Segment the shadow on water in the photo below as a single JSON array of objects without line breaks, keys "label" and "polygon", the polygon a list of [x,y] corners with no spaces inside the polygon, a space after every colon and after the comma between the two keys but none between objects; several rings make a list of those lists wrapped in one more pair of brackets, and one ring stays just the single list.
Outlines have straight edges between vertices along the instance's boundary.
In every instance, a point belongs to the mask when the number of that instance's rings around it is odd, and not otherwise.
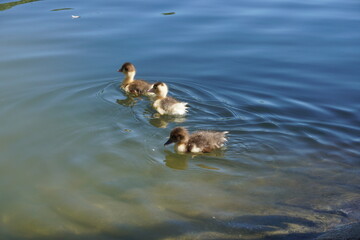
[{"label": "shadow on water", "polygon": [[70,233],[31,237],[24,237],[6,236],[8,240],[27,239],[32,240],[55,239],[72,239],[79,240],[88,239],[149,239],[149,240],[173,238],[200,239],[250,239],[267,240],[269,239],[280,240],[284,239],[289,240],[308,240],[316,238],[321,232],[294,233],[284,233],[278,234],[279,231],[283,232],[287,232],[288,225],[295,224],[301,228],[315,227],[318,225],[312,221],[303,218],[280,215],[272,215],[264,216],[248,215],[236,217],[229,220],[223,220],[208,216],[189,216],[177,213],[186,219],[184,220],[172,220],[161,223],[148,226],[133,226],[125,224],[109,226],[108,230],[99,230],[99,232],[91,234],[75,234]]},{"label": "shadow on water", "polygon": [[10,9],[15,6],[28,3],[40,1],[41,0],[20,0],[22,1],[17,1],[5,3],[1,3],[0,6],[0,11],[2,11]]}]

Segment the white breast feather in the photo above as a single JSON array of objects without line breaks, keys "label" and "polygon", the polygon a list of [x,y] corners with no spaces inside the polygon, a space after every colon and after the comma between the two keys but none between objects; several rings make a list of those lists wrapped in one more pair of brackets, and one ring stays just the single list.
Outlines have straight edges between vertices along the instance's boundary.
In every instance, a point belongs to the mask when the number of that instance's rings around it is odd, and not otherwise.
[{"label": "white breast feather", "polygon": [[184,144],[177,144],[176,146],[175,144],[176,151],[181,152],[186,152],[186,145]]},{"label": "white breast feather", "polygon": [[198,153],[203,151],[194,144],[191,149],[190,151],[194,153]]}]

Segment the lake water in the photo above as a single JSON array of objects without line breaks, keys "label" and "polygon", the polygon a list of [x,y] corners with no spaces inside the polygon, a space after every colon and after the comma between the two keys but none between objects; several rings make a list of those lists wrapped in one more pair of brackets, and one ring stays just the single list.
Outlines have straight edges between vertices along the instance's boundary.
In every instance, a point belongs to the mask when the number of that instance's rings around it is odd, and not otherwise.
[{"label": "lake water", "polygon": [[[338,225],[360,221],[360,2],[356,0],[321,0],[309,1],[289,0],[117,1],[23,0],[10,2],[2,0],[0,6],[0,233],[1,239],[285,239],[311,239]],[[168,83],[171,95],[190,104],[190,112],[185,118],[156,118],[147,98],[127,98],[119,88],[123,76],[116,70],[126,61],[133,62],[137,68],[137,77],[153,82],[162,81]],[[230,131],[226,149],[198,156],[176,154],[171,146],[164,147],[170,131],[177,126],[185,126],[191,131],[202,129]],[[73,20],[72,15],[81,16]]]}]

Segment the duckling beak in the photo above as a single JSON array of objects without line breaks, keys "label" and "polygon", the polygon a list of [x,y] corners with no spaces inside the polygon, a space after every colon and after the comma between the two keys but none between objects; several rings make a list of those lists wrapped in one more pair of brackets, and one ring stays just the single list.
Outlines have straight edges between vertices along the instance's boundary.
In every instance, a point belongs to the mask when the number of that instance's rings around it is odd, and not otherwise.
[{"label": "duckling beak", "polygon": [[170,137],[168,140],[164,145],[164,146],[170,144],[174,142]]},{"label": "duckling beak", "polygon": [[122,72],[122,71],[121,67],[119,70],[118,68],[118,72]]},{"label": "duckling beak", "polygon": [[154,93],[154,88],[152,86],[148,91],[148,92],[153,93]]}]

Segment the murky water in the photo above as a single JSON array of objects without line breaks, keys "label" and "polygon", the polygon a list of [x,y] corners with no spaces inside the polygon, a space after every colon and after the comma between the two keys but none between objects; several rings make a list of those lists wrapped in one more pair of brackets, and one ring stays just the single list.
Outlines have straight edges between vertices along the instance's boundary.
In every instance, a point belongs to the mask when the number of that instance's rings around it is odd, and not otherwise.
[{"label": "murky water", "polygon": [[[0,1],[0,178],[0,236],[5,239],[310,239],[339,224],[360,221],[360,79],[360,18],[358,1],[262,1],[132,1]],[[127,98],[118,87],[123,77],[115,70],[125,61],[132,61],[138,69],[137,76],[152,82],[161,81],[168,83],[172,96],[189,103],[190,111],[185,118],[156,118],[147,98]],[[198,156],[176,154],[171,147],[163,146],[172,127],[185,126],[191,131],[198,129],[227,130],[230,138],[226,149]],[[72,15],[81,16],[72,20]]]}]

